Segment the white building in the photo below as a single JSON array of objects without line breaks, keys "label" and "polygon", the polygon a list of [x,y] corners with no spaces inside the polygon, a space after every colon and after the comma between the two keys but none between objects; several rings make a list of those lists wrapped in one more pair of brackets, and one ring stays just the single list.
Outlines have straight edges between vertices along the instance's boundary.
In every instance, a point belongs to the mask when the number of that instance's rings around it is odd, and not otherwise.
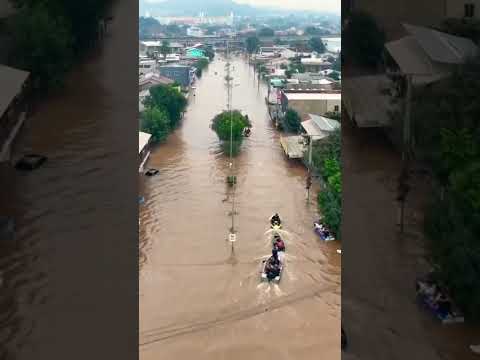
[{"label": "white building", "polygon": [[142,75],[148,73],[155,72],[157,67],[157,63],[156,60],[140,60],[139,63],[139,74]]},{"label": "white building", "polygon": [[191,27],[187,29],[187,36],[196,37],[202,37],[204,34],[203,30],[197,27]]},{"label": "white building", "polygon": [[296,92],[285,92],[282,97],[283,112],[289,109],[296,110],[302,119],[309,114],[324,115],[328,112],[341,112],[341,93],[334,93],[318,92],[314,93]]}]

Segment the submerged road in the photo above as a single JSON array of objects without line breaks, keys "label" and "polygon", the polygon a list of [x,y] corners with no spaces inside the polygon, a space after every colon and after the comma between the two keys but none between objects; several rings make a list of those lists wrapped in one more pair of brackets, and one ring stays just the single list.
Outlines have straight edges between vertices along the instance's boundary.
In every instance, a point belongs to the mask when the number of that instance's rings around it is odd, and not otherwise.
[{"label": "submerged road", "polygon": [[[210,65],[196,85],[196,95],[192,96],[182,126],[172,134],[166,142],[153,150],[147,166],[159,169],[160,175],[149,178],[140,176],[140,194],[146,198],[140,209],[140,354],[142,360],[159,359],[229,359],[233,360],[280,359],[340,359],[340,256],[336,251],[340,244],[320,242],[312,230],[312,222],[318,217],[314,195],[307,205],[305,197],[305,171],[304,166],[286,159],[278,140],[279,134],[272,126],[265,103],[266,87],[258,83],[252,69],[244,59],[238,58],[233,61],[234,72],[233,108],[243,110],[253,123],[252,136],[244,141],[241,153],[233,162],[238,181],[235,198],[237,240],[233,251],[227,238],[231,221],[229,214],[231,205],[225,180],[229,173],[228,159],[222,152],[216,135],[210,128],[211,118],[226,108],[225,60],[218,57]],[[277,211],[283,217],[287,252],[286,265],[283,277],[279,285],[260,283],[260,261],[271,252],[271,247],[267,236],[268,218]]]}]

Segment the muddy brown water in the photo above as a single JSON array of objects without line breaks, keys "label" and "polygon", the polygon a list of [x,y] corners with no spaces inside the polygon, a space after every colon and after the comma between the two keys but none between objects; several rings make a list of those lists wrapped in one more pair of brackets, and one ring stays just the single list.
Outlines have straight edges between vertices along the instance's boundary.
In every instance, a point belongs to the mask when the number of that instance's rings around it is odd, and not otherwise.
[{"label": "muddy brown water", "polygon": [[137,54],[128,51],[128,44],[137,44],[138,28],[127,19],[139,8],[134,2],[123,2],[113,10],[114,19],[104,46],[90,55],[85,63],[78,65],[68,77],[65,89],[45,99],[27,120],[13,151],[13,160],[29,152],[46,155],[48,160],[43,167],[29,173],[18,173],[6,164],[1,170],[0,213],[15,217],[16,232],[14,244],[0,243],[0,359],[106,359],[135,358],[139,348],[135,336],[138,321],[136,283],[138,238],[137,205],[138,187],[137,164],[138,139],[137,134]]},{"label": "muddy brown water", "polygon": [[[160,174],[154,177],[140,177],[140,192],[146,203],[140,207],[140,359],[180,359],[192,357],[199,359],[319,359],[340,359],[340,256],[335,250],[340,247],[338,242],[323,243],[312,231],[313,222],[318,217],[314,195],[307,204],[305,189],[306,170],[300,163],[286,159],[279,143],[279,134],[270,121],[265,103],[266,87],[258,84],[252,69],[245,59],[238,57],[233,60],[234,73],[233,108],[243,110],[253,123],[252,136],[245,140],[240,156],[234,158],[233,166],[238,182],[235,193],[237,240],[233,249],[227,239],[231,222],[230,212],[232,197],[226,185],[226,177],[229,173],[228,157],[222,153],[216,134],[209,127],[212,118],[226,108],[225,60],[219,55],[197,83],[181,127],[170,136],[166,143],[153,149],[147,167],[159,168]],[[260,283],[260,262],[271,250],[268,234],[268,219],[276,211],[283,217],[287,252],[286,265],[280,284]]]}]

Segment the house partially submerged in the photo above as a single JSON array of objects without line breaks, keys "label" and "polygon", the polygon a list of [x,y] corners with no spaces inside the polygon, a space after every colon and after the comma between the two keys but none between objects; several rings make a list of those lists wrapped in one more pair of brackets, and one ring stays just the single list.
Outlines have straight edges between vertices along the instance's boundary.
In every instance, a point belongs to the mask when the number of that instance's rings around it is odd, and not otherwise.
[{"label": "house partially submerged", "polygon": [[16,69],[6,66],[0,64],[0,75],[2,90],[0,93],[0,162],[8,160],[10,155],[10,149],[13,142],[26,117],[24,102],[24,91],[29,78],[29,72]]},{"label": "house partially submerged", "polygon": [[159,74],[155,72],[150,72],[140,76],[139,81],[139,92],[140,92],[144,90],[149,89],[154,86],[163,85],[170,85],[174,84],[174,80],[171,79],[165,76]]},{"label": "house partially submerged", "polygon": [[323,115],[328,112],[341,112],[341,104],[342,94],[339,92],[334,93],[330,92],[283,92],[282,97],[282,109],[285,113],[289,109],[293,109],[302,117],[309,114],[316,114]]}]

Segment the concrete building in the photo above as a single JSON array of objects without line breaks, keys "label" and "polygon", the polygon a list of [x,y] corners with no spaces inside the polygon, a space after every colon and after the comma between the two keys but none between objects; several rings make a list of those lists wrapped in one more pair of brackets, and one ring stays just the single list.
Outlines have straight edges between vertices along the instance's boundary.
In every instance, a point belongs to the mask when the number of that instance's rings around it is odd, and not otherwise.
[{"label": "concrete building", "polygon": [[29,76],[28,72],[12,68],[4,65],[0,65],[0,75],[2,91],[0,91],[0,162],[5,161],[9,159],[11,146],[26,118],[24,98],[25,89],[28,83]]},{"label": "concrete building", "polygon": [[187,36],[196,37],[202,37],[204,34],[203,30],[197,27],[191,27],[187,29]]},{"label": "concrete building", "polygon": [[160,85],[170,85],[174,83],[174,80],[171,79],[167,77],[154,72],[150,72],[143,75],[139,78],[139,90],[140,92],[144,90],[150,89],[152,87]]},{"label": "concrete building", "polygon": [[166,65],[164,66],[160,66],[159,69],[160,75],[168,78],[173,80],[179,84],[184,88],[188,88],[193,80],[193,75],[191,66],[179,65]]},{"label": "concrete building", "polygon": [[323,92],[311,93],[289,92],[282,92],[282,109],[284,113],[288,109],[292,109],[298,112],[298,113],[302,118],[309,114],[324,115],[328,112],[341,112],[341,93],[327,93]]},{"label": "concrete building", "polygon": [[142,75],[147,73],[154,72],[156,71],[157,63],[157,61],[156,60],[152,60],[148,59],[150,60],[140,60],[139,63],[139,74]]}]

